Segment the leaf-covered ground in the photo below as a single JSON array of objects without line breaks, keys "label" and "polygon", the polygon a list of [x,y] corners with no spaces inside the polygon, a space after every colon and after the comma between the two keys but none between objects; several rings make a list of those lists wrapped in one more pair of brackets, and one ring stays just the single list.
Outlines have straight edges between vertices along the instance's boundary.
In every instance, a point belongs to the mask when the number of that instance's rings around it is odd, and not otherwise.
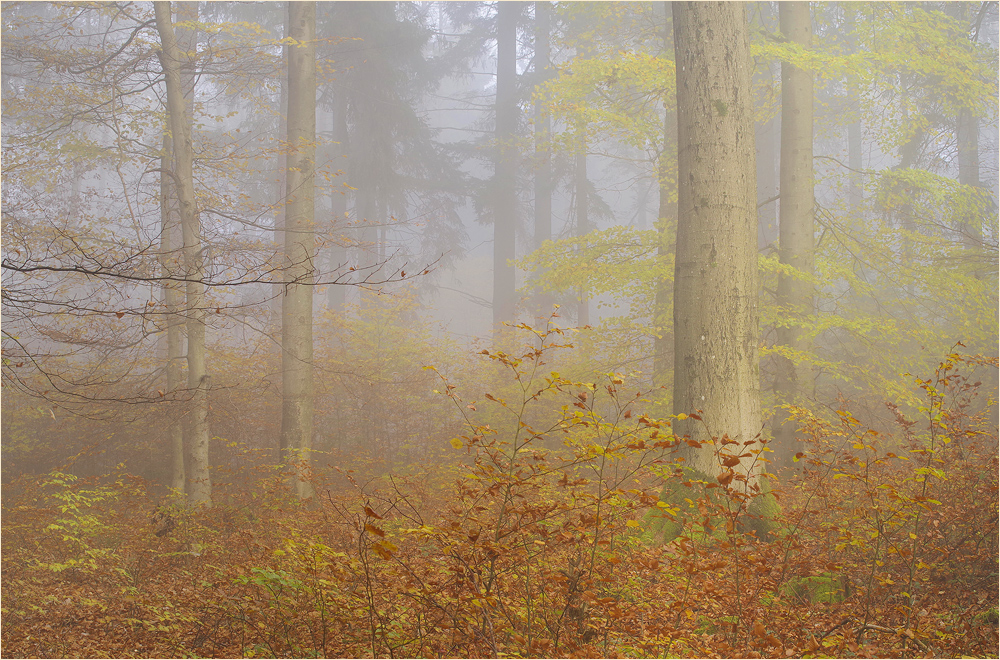
[{"label": "leaf-covered ground", "polygon": [[[895,433],[870,431],[845,409],[823,421],[800,410],[805,439],[798,469],[752,486],[726,468],[742,448],[724,438],[715,442],[721,473],[703,476],[683,469],[678,452],[686,444],[669,433],[669,422],[635,413],[618,377],[603,383],[572,383],[554,376],[532,382],[519,403],[496,395],[491,406],[515,411],[516,425],[486,424],[447,384],[445,393],[466,413],[469,432],[419,465],[393,471],[316,469],[316,498],[304,504],[291,497],[284,473],[251,461],[216,487],[214,507],[194,509],[156,494],[142,481],[121,473],[87,481],[57,472],[4,484],[2,551],[2,653],[12,657],[997,657],[997,439],[975,410],[976,385],[959,376],[961,361],[953,355],[929,381],[917,381],[927,400],[913,419],[898,411]],[[498,354],[497,361],[523,375],[523,363]],[[542,400],[545,414],[530,412]]]}]

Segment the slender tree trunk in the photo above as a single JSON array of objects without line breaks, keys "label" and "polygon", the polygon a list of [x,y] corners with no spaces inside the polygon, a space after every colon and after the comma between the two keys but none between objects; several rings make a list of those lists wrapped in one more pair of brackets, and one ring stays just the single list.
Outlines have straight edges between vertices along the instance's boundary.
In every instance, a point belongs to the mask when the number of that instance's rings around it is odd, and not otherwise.
[{"label": "slender tree trunk", "polygon": [[288,33],[293,42],[288,54],[288,155],[283,276],[285,292],[282,304],[282,420],[280,446],[284,461],[297,464],[295,486],[299,497],[305,498],[313,495],[307,469],[311,458],[314,400],[313,377],[313,298],[315,243],[314,191],[316,99],[315,2],[288,2]]},{"label": "slender tree trunk", "polygon": [[[860,110],[860,84],[857,76],[849,75],[847,82],[847,92],[848,112],[853,116],[847,128],[849,178],[849,200],[851,212],[857,215],[863,212],[862,205],[864,200],[863,191],[863,177],[861,173],[863,167],[862,146],[862,130]],[[844,6],[845,16],[845,28],[852,53],[857,52],[856,13],[854,7]]]},{"label": "slender tree trunk", "polygon": [[[674,373],[674,412],[687,414],[701,409],[702,423],[690,418],[676,423],[676,431],[704,444],[688,453],[688,465],[714,477],[721,469],[709,439],[726,435],[740,444],[741,453],[754,449],[762,427],[759,394],[755,162],[753,118],[750,90],[751,63],[744,2],[673,2],[673,10],[678,109],[678,215],[674,299],[675,366]],[[754,482],[760,465],[751,465],[752,458],[743,458],[740,477]]]},{"label": "slender tree trunk", "polygon": [[[588,211],[589,202],[588,197],[587,148],[586,131],[585,125],[580,131],[579,146],[575,161],[576,216],[576,237],[584,237],[590,230]],[[590,324],[590,307],[586,287],[582,286],[580,290],[577,311],[577,325],[582,327]]]},{"label": "slender tree trunk", "polygon": [[[813,292],[811,280],[814,260],[813,159],[813,82],[811,73],[782,62],[782,102],[780,171],[779,256],[781,263],[794,268],[794,273],[779,272],[776,302],[788,321],[777,328],[777,342],[787,353],[777,358],[775,388],[779,402],[787,404],[801,403],[801,397],[811,395],[811,372],[803,358],[812,346],[802,326],[813,312]],[[810,48],[812,33],[809,2],[783,2],[778,6],[782,34],[792,42]],[[790,466],[796,450],[796,425],[782,409],[775,413],[775,435],[774,461],[777,465]]]},{"label": "slender tree trunk", "polygon": [[[344,173],[334,177],[331,186],[331,243],[329,249],[329,267],[332,279],[345,267],[348,257],[347,251],[341,233],[346,224],[347,208],[347,199],[346,190],[342,184],[346,179]],[[347,153],[348,129],[346,115],[346,95],[335,92],[337,96],[334,100],[334,109],[331,114],[333,143],[332,148],[334,168],[339,171],[346,167],[347,159],[342,156]],[[327,292],[327,307],[332,310],[342,310],[345,302],[345,286],[329,285]]]},{"label": "slender tree trunk", "polygon": [[[161,285],[166,323],[166,392],[173,401],[184,387],[184,378],[181,361],[184,357],[183,317],[182,312],[184,304],[184,285],[175,279],[183,275],[181,260],[182,241],[176,208],[174,186],[171,176],[175,169],[172,155],[173,151],[170,136],[164,132],[160,169],[160,205],[161,219],[160,252],[159,258],[163,280]],[[171,464],[171,488],[180,493],[186,493],[185,450],[183,418],[170,413],[167,425],[167,435],[170,448]]]},{"label": "slender tree trunk", "polygon": [[195,199],[193,184],[193,153],[191,133],[191,121],[186,112],[180,69],[183,56],[178,48],[171,20],[169,0],[158,0],[154,5],[157,29],[161,40],[160,59],[166,82],[169,128],[172,135],[176,177],[175,182],[180,212],[183,240],[184,274],[186,281],[186,291],[188,387],[191,398],[188,416],[188,434],[190,450],[187,491],[192,502],[211,506],[211,481],[209,469],[208,391],[211,383],[206,366],[205,342],[204,273],[204,252],[202,248],[200,218]]},{"label": "slender tree trunk", "polygon": [[[778,230],[777,203],[774,199],[778,191],[778,153],[780,122],[778,118],[773,117],[756,127],[757,173],[757,188],[758,204],[764,204],[758,208],[758,248],[762,249],[776,243]],[[755,87],[765,90],[761,102],[770,103],[770,96],[776,88],[772,65],[766,64],[755,72]],[[760,3],[761,28],[770,31],[774,29],[774,17],[769,3]]]},{"label": "slender tree trunk", "polygon": [[780,141],[779,121],[772,118],[759,127],[757,133],[757,187],[759,204],[765,203],[759,209],[758,247],[762,249],[774,245],[778,234],[777,202],[773,199],[778,193],[778,151],[776,146]]},{"label": "slender tree trunk", "polygon": [[[540,248],[544,242],[552,239],[552,230],[551,147],[550,143],[551,117],[542,99],[536,99],[534,106],[535,170],[534,177],[534,203],[535,249]],[[539,82],[549,77],[550,23],[551,3],[538,1],[534,3],[535,11],[535,72],[541,74]],[[536,313],[541,317],[547,317],[552,311],[553,300],[551,296],[545,293],[538,293],[535,303]]]},{"label": "slender tree trunk", "polygon": [[[977,188],[981,188],[979,157],[979,135],[978,118],[968,109],[963,108],[959,111],[956,124],[959,170],[959,184]],[[982,251],[983,239],[982,235],[983,219],[979,209],[972,209],[959,227],[964,245],[974,260],[978,262],[983,261]],[[982,279],[984,273],[979,268],[972,273],[976,279]]]},{"label": "slender tree trunk", "polygon": [[[906,184],[897,183],[896,193],[904,200],[894,209],[889,209],[890,218],[893,212],[898,220],[902,235],[899,258],[901,263],[905,265],[913,264],[913,240],[911,236],[916,230],[913,207],[909,202],[910,188]],[[913,135],[899,149],[900,161],[894,169],[903,170],[915,168],[919,159],[920,147],[924,137],[924,130],[918,126]],[[913,297],[917,291],[911,277],[904,287],[908,295]],[[909,87],[904,75],[900,87]],[[904,121],[908,119],[907,114],[904,109]]]},{"label": "slender tree trunk", "polygon": [[494,242],[493,323],[496,331],[502,322],[514,320],[515,304],[515,271],[511,262],[515,257],[515,237],[517,220],[516,177],[516,149],[513,143],[517,127],[516,68],[516,25],[521,6],[521,2],[498,2],[497,7],[497,88],[495,109],[496,117],[496,137],[497,145],[494,182],[497,201],[494,210]]},{"label": "slender tree trunk", "polygon": [[[275,248],[284,245],[285,239],[284,233],[287,199],[286,195],[287,187],[288,159],[287,148],[278,152],[277,160],[278,174],[276,178],[276,192],[275,197],[278,202],[274,208],[274,228],[273,237]],[[288,98],[288,67],[289,45],[282,44],[282,71],[279,77],[279,103],[278,136],[287,136]],[[270,331],[275,339],[281,331],[281,324],[284,287],[280,282],[273,284],[269,306]],[[285,35],[289,37],[287,25]],[[286,0],[286,3],[296,0]]]},{"label": "slender tree trunk", "polygon": [[[956,131],[960,185],[981,188],[986,188],[981,180],[979,134],[979,120],[970,108],[961,108],[956,119]],[[968,252],[970,260],[977,265],[972,274],[978,281],[984,279],[988,272],[987,259],[983,253],[983,230],[986,219],[983,215],[984,208],[970,208],[965,217],[957,228],[961,233],[962,242]],[[1000,373],[995,369],[987,369],[983,377],[984,391],[997,393],[1000,383]],[[966,3],[956,3],[948,6],[949,13],[957,19],[966,21],[970,20],[969,11],[972,6]],[[995,354],[997,349],[996,345],[979,346],[970,342],[966,350],[971,353]],[[1000,422],[1000,410],[995,402],[988,408],[989,424],[995,429]],[[991,298],[995,318],[997,314],[996,298]],[[994,277],[997,272],[992,268]]]}]

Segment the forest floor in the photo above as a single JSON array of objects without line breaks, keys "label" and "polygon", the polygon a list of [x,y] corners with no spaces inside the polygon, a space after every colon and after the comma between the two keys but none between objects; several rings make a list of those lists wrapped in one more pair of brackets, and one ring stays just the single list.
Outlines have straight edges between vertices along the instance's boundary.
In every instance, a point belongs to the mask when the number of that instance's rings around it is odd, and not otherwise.
[{"label": "forest floor", "polygon": [[[220,498],[211,510],[170,507],[153,501],[139,482],[122,478],[86,483],[53,474],[9,505],[4,496],[2,585],[3,657],[436,657],[549,656],[600,657],[998,657],[996,484],[979,494],[992,501],[955,526],[946,502],[926,515],[915,542],[905,530],[878,536],[849,530],[865,527],[862,514],[831,527],[817,508],[814,520],[800,519],[794,533],[762,541],[751,534],[683,534],[666,545],[629,532],[628,517],[619,534],[583,507],[546,529],[530,524],[501,531],[480,527],[467,499],[424,490],[430,478],[426,474],[335,496],[328,492],[309,506],[299,504],[279,485]],[[782,511],[809,511],[801,502],[786,501]]]},{"label": "forest floor", "polygon": [[212,507],[193,506],[163,495],[125,471],[84,480],[62,472],[16,478],[2,485],[2,656],[22,657],[998,657],[998,450],[996,432],[961,401],[945,406],[944,390],[962,381],[938,374],[921,424],[897,414],[897,434],[869,429],[845,410],[827,421],[801,415],[802,451],[793,467],[757,484],[732,470],[749,450],[726,438],[715,441],[720,474],[700,475],[683,468],[676,454],[692,442],[663,432],[667,423],[630,413],[626,404],[595,422],[595,387],[559,390],[574,402],[557,425],[562,449],[543,434],[509,437],[479,424],[418,465],[389,470],[354,453],[355,472],[325,466],[311,475],[316,495],[303,502],[292,495],[288,473],[252,460],[228,473],[216,470]]}]

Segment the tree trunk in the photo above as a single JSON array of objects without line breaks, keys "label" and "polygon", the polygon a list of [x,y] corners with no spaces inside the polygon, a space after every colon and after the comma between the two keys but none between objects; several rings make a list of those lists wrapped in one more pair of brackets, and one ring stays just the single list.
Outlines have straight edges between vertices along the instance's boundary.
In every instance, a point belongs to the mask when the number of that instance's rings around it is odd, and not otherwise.
[{"label": "tree trunk", "polygon": [[[588,185],[586,124],[580,130],[579,145],[575,160],[576,217],[576,237],[583,237],[590,231],[588,211]],[[577,310],[577,325],[582,327],[590,324],[590,309],[586,286],[580,288]]]},{"label": "tree trunk", "polygon": [[193,183],[193,153],[191,131],[191,120],[186,110],[180,71],[183,56],[178,48],[173,29],[169,0],[158,0],[154,5],[157,29],[161,40],[160,59],[166,83],[169,128],[172,136],[175,165],[175,183],[180,212],[183,240],[184,272],[186,291],[188,387],[191,399],[188,415],[188,435],[191,454],[187,487],[189,499],[195,503],[211,506],[211,480],[209,470],[209,429],[207,419],[210,378],[207,372],[205,348],[204,267],[204,252],[202,248],[200,218],[195,199]]},{"label": "tree trunk", "polygon": [[[183,276],[183,270],[180,264],[182,245],[175,201],[175,188],[171,176],[175,169],[170,136],[164,132],[160,168],[160,200],[161,226],[159,258],[163,280],[161,285],[166,325],[166,392],[172,400],[182,393],[184,382],[181,361],[184,356],[183,317],[184,294],[183,285],[175,279]],[[171,459],[171,488],[180,493],[186,493],[185,447],[182,417],[168,412],[167,433]]]},{"label": "tree trunk", "polygon": [[516,26],[521,2],[497,2],[497,87],[495,108],[496,116],[496,139],[497,145],[494,182],[497,201],[494,210],[494,242],[493,323],[496,331],[503,321],[513,321],[515,308],[515,272],[511,261],[515,258],[516,202],[516,149],[513,143],[517,127],[516,68]]},{"label": "tree trunk", "polygon": [[[329,279],[334,279],[346,266],[348,255],[341,233],[346,224],[347,206],[346,190],[341,183],[347,179],[343,173],[333,178],[330,191],[331,207],[331,232],[328,262],[330,271]],[[347,153],[348,128],[346,114],[346,98],[344,94],[333,91],[339,95],[334,100],[334,109],[331,114],[333,143],[331,146],[334,168],[340,172],[348,160],[342,156]],[[342,310],[346,299],[344,285],[329,285],[327,292],[327,305],[329,310]]]},{"label": "tree trunk", "polygon": [[[794,273],[780,272],[778,278],[776,303],[788,321],[777,328],[777,344],[785,348],[788,354],[777,358],[775,384],[778,401],[785,404],[801,404],[801,397],[811,395],[811,372],[802,357],[812,346],[802,326],[813,312],[813,290],[811,280],[814,260],[813,121],[813,83],[812,74],[783,61],[781,65],[782,75],[779,234],[779,258],[781,263],[794,268]],[[779,17],[782,34],[791,41],[807,48],[811,46],[811,22],[809,2],[784,2],[779,5]],[[774,419],[775,453],[773,459],[777,466],[790,466],[796,450],[796,425],[783,410],[777,410]]]},{"label": "tree trunk", "polygon": [[315,125],[316,111],[315,2],[288,2],[288,35],[293,40],[288,53],[288,113],[286,193],[282,317],[282,417],[280,447],[284,462],[295,464],[295,489],[301,499],[312,495],[308,472],[312,443],[314,402],[313,377],[313,305],[315,221],[314,214]]},{"label": "tree trunk", "polygon": [[[658,207],[656,227],[658,233],[657,264],[665,273],[671,256],[675,254],[676,222],[676,205],[671,203],[672,182],[676,180],[675,173],[668,170],[672,164],[669,151],[671,145],[676,145],[677,116],[665,102],[664,113],[664,142],[659,156],[657,175]],[[673,294],[672,284],[666,276],[657,279],[657,286],[654,296],[653,327],[654,331],[653,380],[654,387],[671,388],[670,372],[673,362],[673,349],[672,322],[670,311]],[[671,14],[670,3],[664,3],[664,46],[665,52],[674,47],[668,19]]]},{"label": "tree trunk", "polygon": [[[758,208],[758,248],[763,249],[773,245],[777,241],[778,225],[777,211],[778,205],[774,199],[778,191],[778,151],[780,122],[777,117],[773,117],[756,127],[757,177],[757,190],[758,204],[764,204]],[[764,64],[755,71],[755,87],[765,90],[760,103],[769,103],[775,87],[774,75],[771,64]],[[760,3],[761,28],[767,31],[774,31],[774,17],[769,3]]]},{"label": "tree trunk", "polygon": [[[275,197],[278,202],[274,208],[274,226],[273,237],[275,248],[284,245],[285,239],[284,231],[287,199],[285,196],[287,188],[288,158],[287,149],[279,151],[277,158],[277,170]],[[287,136],[288,98],[288,63],[289,47],[287,43],[282,45],[282,71],[279,77],[279,103],[278,136]],[[284,288],[281,282],[272,283],[269,305],[269,331],[275,339],[281,331],[281,323]],[[287,25],[284,36],[289,37]]]},{"label": "tree trunk", "polygon": [[[550,143],[551,117],[542,99],[536,99],[534,106],[535,168],[534,177],[534,203],[535,249],[540,248],[544,242],[552,239],[552,230],[551,147]],[[549,40],[551,3],[546,2],[535,2],[535,73],[539,74],[538,83],[550,77]],[[552,311],[553,300],[550,295],[541,292],[536,296],[535,309],[539,317],[547,317]]]},{"label": "tree trunk", "polygon": [[[862,205],[864,200],[863,187],[863,180],[862,129],[860,107],[861,90],[858,75],[849,75],[847,82],[847,95],[848,111],[853,117],[847,128],[849,180],[849,200],[851,213],[859,217],[863,212]],[[845,16],[845,30],[850,47],[851,53],[857,52],[857,35],[856,31],[857,15],[854,7],[844,6]]]},{"label": "tree trunk", "polygon": [[[755,162],[753,116],[750,95],[751,64],[744,2],[673,2],[678,111],[678,213],[674,297],[675,364],[674,373],[674,412],[688,414],[700,409],[703,422],[678,421],[674,431],[705,444],[688,452],[687,465],[713,476],[721,471],[714,447],[707,441],[725,435],[753,450],[762,428],[759,395]],[[752,458],[743,458],[740,477],[754,482],[760,467]]]}]

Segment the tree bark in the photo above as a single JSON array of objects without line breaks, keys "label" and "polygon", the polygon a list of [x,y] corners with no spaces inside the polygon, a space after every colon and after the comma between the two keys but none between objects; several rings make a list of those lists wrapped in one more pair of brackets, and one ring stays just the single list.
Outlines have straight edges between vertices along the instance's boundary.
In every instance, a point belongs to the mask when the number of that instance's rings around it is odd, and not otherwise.
[{"label": "tree bark", "polygon": [[[675,254],[676,224],[676,205],[671,202],[672,182],[677,179],[669,169],[673,163],[668,153],[671,145],[676,145],[677,116],[665,102],[664,113],[664,142],[659,156],[657,174],[658,208],[656,226],[658,235],[657,264],[665,270],[671,256]],[[670,369],[673,363],[673,338],[670,311],[673,294],[672,284],[666,276],[657,279],[657,286],[654,296],[653,325],[654,330],[653,381],[654,388],[670,388],[672,384]],[[670,2],[664,2],[664,52],[674,50]]]},{"label": "tree bark", "polygon": [[[347,207],[347,195],[342,183],[347,178],[343,173],[333,178],[330,191],[331,209],[331,232],[328,262],[330,271],[330,279],[334,279],[338,271],[344,268],[348,258],[348,254],[341,232],[346,225]],[[334,100],[334,109],[331,114],[332,126],[332,149],[334,168],[340,171],[346,164],[346,159],[348,134],[346,98],[343,94],[339,94]],[[346,300],[345,287],[338,285],[328,285],[327,296],[327,305],[329,310],[342,310]]]},{"label": "tree bark", "polygon": [[514,143],[517,124],[516,71],[516,28],[521,2],[497,2],[497,87],[495,108],[496,118],[496,136],[495,186],[496,204],[494,210],[494,242],[493,323],[496,331],[503,321],[513,321],[515,309],[515,271],[511,262],[515,257],[515,234],[517,221],[516,178],[516,150]]},{"label": "tree bark", "polygon": [[[181,361],[184,357],[183,316],[184,295],[183,284],[176,280],[184,275],[181,260],[182,241],[175,203],[175,190],[171,176],[174,171],[173,151],[169,134],[164,132],[160,168],[160,201],[161,225],[159,258],[163,280],[161,286],[166,326],[166,392],[172,400],[182,393],[184,379]],[[180,416],[168,413],[167,432],[171,461],[171,488],[180,493],[186,493],[185,450],[183,420]]]},{"label": "tree bark", "polygon": [[300,498],[312,496],[308,472],[312,443],[314,400],[313,377],[313,298],[315,243],[314,194],[316,98],[315,2],[288,2],[288,34],[292,41],[288,54],[288,115],[286,192],[282,316],[282,417],[280,447],[284,461],[295,465],[295,489]]},{"label": "tree bark", "polygon": [[[790,404],[802,403],[801,397],[811,395],[811,371],[801,356],[810,350],[811,344],[802,325],[813,312],[813,288],[810,280],[814,270],[813,109],[813,81],[812,74],[783,61],[782,66],[782,86],[779,230],[779,258],[781,263],[794,269],[794,273],[779,272],[776,303],[788,321],[777,328],[777,343],[793,357],[778,356],[776,366],[775,389],[779,403]],[[779,17],[782,34],[791,41],[807,48],[811,46],[811,22],[809,2],[784,2],[779,5]],[[784,410],[777,410],[774,419],[775,450],[773,461],[780,466],[790,466],[796,450],[797,425]]]},{"label": "tree bark", "polygon": [[[277,157],[277,170],[275,196],[278,201],[274,208],[274,223],[273,238],[275,247],[284,245],[285,237],[284,232],[287,200],[286,195],[287,185],[288,161],[287,150],[280,150]],[[282,70],[279,79],[279,98],[278,135],[287,136],[288,130],[287,122],[288,112],[288,65],[289,47],[287,43],[282,43]],[[278,282],[273,284],[269,304],[269,330],[276,339],[281,331],[282,304],[285,287]],[[287,24],[284,37],[290,37]]]},{"label": "tree bark", "polygon": [[[576,237],[584,237],[590,230],[588,211],[588,186],[586,124],[580,130],[580,137],[578,149],[575,160],[576,217]],[[582,327],[590,324],[590,307],[586,287],[582,286],[580,290],[577,308],[577,325]]]},{"label": "tree bark", "polygon": [[[753,118],[750,94],[751,65],[744,2],[674,2],[673,10],[678,109],[678,220],[674,296],[675,365],[674,372],[674,412],[691,413],[701,409],[702,423],[690,418],[676,423],[675,432],[704,444],[688,451],[687,465],[713,476],[721,470],[711,439],[725,435],[753,450],[762,428],[759,395],[755,162]],[[760,465],[745,457],[738,467],[748,482],[755,481]]]},{"label": "tree bark", "polygon": [[205,341],[204,274],[204,252],[202,248],[200,218],[195,199],[193,183],[193,153],[191,131],[191,119],[186,111],[181,76],[182,55],[176,41],[168,0],[158,0],[154,5],[157,28],[161,43],[160,59],[164,74],[167,94],[168,124],[172,136],[175,165],[175,183],[180,212],[183,241],[184,273],[186,290],[188,389],[191,397],[188,415],[188,433],[190,453],[187,487],[189,499],[195,503],[211,506],[211,478],[209,470],[209,457],[208,394],[210,379],[206,365]]},{"label": "tree bark", "polygon": [[[535,170],[534,175],[534,248],[539,249],[545,241],[552,239],[552,198],[551,147],[550,143],[551,121],[550,113],[541,99],[536,99],[534,106]],[[538,84],[549,78],[550,22],[551,3],[545,2],[534,2],[535,12],[535,72],[539,75]],[[536,313],[541,317],[547,317],[552,311],[553,300],[547,293],[539,293],[536,297]]]},{"label": "tree bark", "polygon": [[[847,96],[848,110],[854,117],[847,127],[849,179],[849,200],[851,213],[859,215],[863,213],[862,205],[864,200],[862,168],[863,170],[862,137],[862,129],[860,107],[860,97],[861,93],[859,79],[857,75],[849,75],[847,82]],[[857,52],[857,34],[856,30],[857,16],[854,7],[844,6],[845,16],[845,29],[851,53]]]},{"label": "tree bark", "polygon": [[[780,123],[778,117],[773,117],[756,127],[757,173],[757,186],[758,204],[764,204],[758,208],[758,248],[763,249],[774,244],[777,240],[778,226],[777,210],[778,206],[774,199],[778,191],[778,154],[780,141],[778,136]],[[771,63],[758,67],[755,73],[755,87],[764,90],[761,103],[769,103],[774,87],[774,75]],[[774,18],[770,3],[759,3],[761,28],[767,31],[774,30]]]}]

